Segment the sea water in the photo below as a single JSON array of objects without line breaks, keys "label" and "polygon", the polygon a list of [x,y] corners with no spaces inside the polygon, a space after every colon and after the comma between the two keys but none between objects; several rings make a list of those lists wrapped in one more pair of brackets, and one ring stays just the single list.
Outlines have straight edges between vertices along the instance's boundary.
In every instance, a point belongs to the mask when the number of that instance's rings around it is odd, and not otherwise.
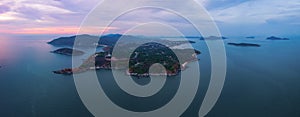
[{"label": "sea water", "polygon": [[[282,117],[283,116],[296,117],[300,116],[300,71],[300,56],[299,52],[300,48],[300,37],[290,36],[291,40],[279,41],[275,41],[265,40],[266,37],[259,37],[255,39],[247,39],[243,37],[230,37],[224,41],[227,57],[227,74],[225,84],[220,97],[215,106],[207,116],[219,116],[226,117],[241,116],[245,117],[262,116]],[[87,117],[92,115],[85,107],[78,96],[74,82],[73,77],[69,76],[53,74],[52,71],[72,66],[72,57],[51,53],[49,52],[59,48],[46,43],[57,36],[15,36],[13,37],[1,37],[0,42],[0,116],[7,117],[51,117],[82,116]],[[167,83],[159,93],[152,97],[144,99],[128,95],[117,86],[109,70],[99,70],[97,73],[101,84],[103,88],[112,101],[125,109],[142,112],[158,108],[168,102],[176,92],[181,78],[177,76],[167,79]],[[210,80],[211,64],[209,53],[205,41],[197,39],[190,39],[196,43],[192,44],[195,49],[199,50],[203,53],[198,56],[201,76],[200,83],[197,94],[191,105],[182,116],[185,117],[196,117],[207,89]],[[260,44],[262,47],[239,47],[227,45],[230,42],[243,42]],[[147,77],[140,79],[133,79],[137,82],[144,84],[150,81]]]}]

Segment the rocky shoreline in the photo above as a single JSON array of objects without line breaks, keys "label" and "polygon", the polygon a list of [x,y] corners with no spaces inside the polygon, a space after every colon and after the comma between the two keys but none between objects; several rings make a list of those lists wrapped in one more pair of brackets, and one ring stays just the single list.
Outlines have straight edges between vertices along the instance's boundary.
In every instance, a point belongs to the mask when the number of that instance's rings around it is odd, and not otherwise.
[{"label": "rocky shoreline", "polygon": [[[58,74],[69,75],[78,74],[76,73],[81,73],[91,70],[106,70],[119,69],[117,68],[113,68],[110,66],[94,66],[96,67],[84,68],[66,68],[61,70],[53,71],[53,73]],[[199,59],[195,59],[184,63],[183,65],[182,63],[182,70],[180,70],[178,69],[175,73],[168,71],[165,73],[147,73],[141,74],[137,73],[129,72],[129,69],[126,70],[126,75],[138,77],[142,77],[159,76],[174,76],[178,75],[179,72],[187,68],[185,67],[190,63],[196,61],[200,60]]]}]

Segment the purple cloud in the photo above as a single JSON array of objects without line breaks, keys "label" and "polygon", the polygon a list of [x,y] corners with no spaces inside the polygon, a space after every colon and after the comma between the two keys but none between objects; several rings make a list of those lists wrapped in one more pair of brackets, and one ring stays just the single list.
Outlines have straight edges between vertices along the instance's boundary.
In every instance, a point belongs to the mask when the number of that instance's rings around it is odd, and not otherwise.
[{"label": "purple cloud", "polygon": [[[73,1],[65,0],[45,0],[41,1],[27,0],[5,0],[0,2],[0,23],[1,27],[10,27],[11,31],[14,31],[14,26],[16,29],[25,28],[38,28],[43,27],[47,28],[56,27],[79,27],[79,26],[91,9],[92,10],[100,0],[71,0]],[[234,33],[238,28],[234,28],[235,25],[249,27],[265,23],[266,25],[260,25],[262,29],[267,29],[272,30],[271,25],[277,24],[282,26],[291,24],[295,25],[299,25],[299,10],[300,4],[299,0],[291,0],[287,2],[280,0],[273,1],[265,0],[200,0],[209,11],[221,29],[230,30]],[[191,24],[171,13],[157,9],[142,9],[126,14],[126,16],[121,17],[114,23],[114,27],[121,27],[109,33],[121,33],[125,31],[121,29],[134,25],[141,21],[159,21],[173,26],[187,32],[192,32]],[[104,12],[100,15],[105,16],[113,15],[113,12]],[[115,4],[124,4],[122,0],[117,0]],[[99,23],[107,21],[104,17]],[[188,8],[184,8],[189,12]],[[250,32],[253,30],[247,30]]]},{"label": "purple cloud", "polygon": [[7,12],[10,10],[10,7],[4,5],[0,5],[0,14]]}]

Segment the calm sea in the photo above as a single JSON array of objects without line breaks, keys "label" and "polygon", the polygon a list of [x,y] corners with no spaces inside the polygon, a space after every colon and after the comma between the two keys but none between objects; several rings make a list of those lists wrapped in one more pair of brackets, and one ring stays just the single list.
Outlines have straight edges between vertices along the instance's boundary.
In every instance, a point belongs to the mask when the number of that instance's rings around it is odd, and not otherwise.
[{"label": "calm sea", "polygon": [[[221,117],[264,117],[268,116],[275,117],[300,117],[300,61],[300,56],[299,52],[300,48],[300,37],[288,37],[292,40],[282,41],[270,41],[263,39],[267,37],[259,37],[255,39],[246,39],[242,37],[232,37],[224,42],[243,42],[256,43],[262,46],[258,48],[254,47],[238,47],[226,45],[227,59],[227,75],[225,85],[221,95],[216,105],[208,115],[210,117],[220,116]],[[82,103],[77,93],[72,76],[57,75],[52,73],[51,71],[63,68],[71,67],[71,57],[67,56],[54,54],[49,52],[58,48],[46,43],[56,36],[22,36],[18,37],[1,37],[0,42],[0,80],[0,116],[5,117],[85,117],[92,116]],[[166,86],[161,90],[159,95],[152,97],[152,101],[142,100],[126,94],[121,90],[117,86],[112,78],[111,72],[107,70],[98,71],[99,80],[109,96],[114,102],[123,107],[131,110],[142,111],[151,110],[151,108],[156,108],[169,101],[175,93],[180,81],[180,77],[168,78]],[[204,41],[194,39],[190,39],[197,42],[192,45],[203,53],[199,57],[199,62],[201,69],[201,79],[199,89],[197,95],[192,104],[182,116],[185,117],[196,117],[209,82],[210,72],[210,61],[209,52]],[[137,82],[144,83],[149,82],[149,79],[136,79]]]}]

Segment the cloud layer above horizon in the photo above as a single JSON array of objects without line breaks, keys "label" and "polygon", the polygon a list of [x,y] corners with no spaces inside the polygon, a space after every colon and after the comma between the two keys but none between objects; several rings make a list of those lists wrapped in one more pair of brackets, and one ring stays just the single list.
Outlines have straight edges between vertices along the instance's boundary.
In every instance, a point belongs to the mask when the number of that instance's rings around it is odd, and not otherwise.
[{"label": "cloud layer above horizon", "polygon": [[[283,0],[199,0],[201,4],[205,7],[217,23],[223,35],[267,35],[271,34],[286,35],[296,35],[300,30],[300,0],[291,0],[287,1]],[[85,0],[27,0],[7,0],[3,1],[0,1],[0,33],[3,34],[76,34],[77,31],[81,23],[89,12],[99,3],[99,0],[89,0],[88,2]],[[166,22],[172,22],[185,30],[189,30],[189,26],[186,26],[185,21],[177,20],[166,13],[150,10],[142,10],[137,11],[136,15],[132,14],[128,17],[120,19],[117,26],[101,30],[110,33],[123,33],[124,31],[119,28],[133,22],[138,19],[141,20],[148,20],[138,15],[156,14],[152,16]],[[125,5],[122,0],[115,0]],[[189,35],[196,35],[192,30]],[[92,33],[96,33],[100,31],[91,30]]]}]

